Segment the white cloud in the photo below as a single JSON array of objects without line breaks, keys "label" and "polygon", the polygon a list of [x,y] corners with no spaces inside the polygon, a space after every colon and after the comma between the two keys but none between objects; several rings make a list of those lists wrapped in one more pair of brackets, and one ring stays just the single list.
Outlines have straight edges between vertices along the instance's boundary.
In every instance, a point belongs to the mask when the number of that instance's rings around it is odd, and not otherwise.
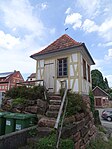
[{"label": "white cloud", "polygon": [[109,85],[109,87],[112,87],[112,75],[106,75],[105,77],[107,78]]},{"label": "white cloud", "polygon": [[37,18],[39,17],[34,16],[33,11],[34,7],[32,6],[31,5],[28,0],[18,0],[20,1],[14,0],[9,0],[11,1],[7,1],[7,6],[5,1],[1,1],[0,8],[3,13],[3,18],[6,26],[13,29],[16,28],[21,28],[26,29],[30,32],[34,32],[39,36],[41,36],[43,34],[44,26],[42,22]]},{"label": "white cloud", "polygon": [[105,57],[105,60],[109,60],[112,59],[112,49],[108,49],[108,53],[109,54],[105,55],[104,59]]},{"label": "white cloud", "polygon": [[102,71],[103,70],[102,65],[103,62],[105,62],[101,59],[94,59],[95,65],[92,65],[91,67],[92,71],[94,69],[99,69],[97,70]]},{"label": "white cloud", "polygon": [[[47,32],[45,32],[45,27],[44,25],[38,16],[37,14],[35,17],[34,11],[34,7],[36,6],[31,6],[31,5],[28,0],[18,0],[20,1],[14,0],[7,0],[7,4],[6,5],[6,1],[1,1],[0,6],[0,13],[2,13],[1,21],[5,24],[5,32],[1,30],[0,33],[0,52],[1,50],[2,54],[0,54],[0,69],[2,72],[16,70],[14,69],[19,70],[23,73],[30,73],[35,72],[35,61],[33,60],[29,57],[33,52],[34,51],[38,52],[39,51],[35,49],[37,49],[41,46],[40,43],[45,36],[46,38],[46,35],[49,31],[49,34],[53,34],[55,31],[55,29],[47,29],[46,28]],[[9,29],[10,33],[8,33],[8,31]],[[42,6],[45,8],[45,5]]]},{"label": "white cloud", "polygon": [[42,3],[41,6],[42,10],[46,9],[47,7],[47,3]]},{"label": "white cloud", "polygon": [[65,20],[65,25],[68,24],[72,25],[74,30],[77,28],[80,28],[82,23],[81,18],[82,20],[82,16],[78,13],[74,13],[67,15],[67,16]]},{"label": "white cloud", "polygon": [[96,31],[98,31],[98,27],[95,23],[95,22],[88,19],[86,19],[83,24],[82,27],[85,32],[89,32],[90,33]]},{"label": "white cloud", "polygon": [[99,27],[99,32],[100,36],[104,37],[107,41],[111,41],[112,39],[112,18],[109,19],[109,18],[105,20]]},{"label": "white cloud", "polygon": [[68,7],[65,13],[66,14],[70,14],[71,10],[70,6],[69,9]]},{"label": "white cloud", "polygon": [[77,5],[79,5],[82,9],[83,7],[83,9],[85,13],[88,17],[93,17],[94,18],[99,12],[100,6],[100,2],[102,1],[98,0],[92,0],[94,1],[88,0],[77,0]]},{"label": "white cloud", "polygon": [[15,37],[9,34],[6,34],[2,31],[0,31],[0,48],[3,49],[8,49],[6,50],[11,49],[19,45],[20,43],[20,39],[19,38],[15,38]]},{"label": "white cloud", "polygon": [[112,42],[109,42],[105,43],[99,43],[98,46],[108,47],[112,46]]},{"label": "white cloud", "polygon": [[82,29],[86,32],[90,33],[93,32],[97,32],[99,36],[103,37],[106,41],[112,41],[112,18],[105,20],[102,24],[98,25],[93,21],[89,19],[86,19],[83,24],[82,27]]}]

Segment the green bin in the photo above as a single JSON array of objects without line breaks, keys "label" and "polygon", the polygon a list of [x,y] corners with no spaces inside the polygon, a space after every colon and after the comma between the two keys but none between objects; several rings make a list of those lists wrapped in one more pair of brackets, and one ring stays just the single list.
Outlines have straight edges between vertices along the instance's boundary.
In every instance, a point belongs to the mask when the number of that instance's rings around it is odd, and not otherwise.
[{"label": "green bin", "polygon": [[6,134],[10,133],[15,131],[15,119],[14,118],[16,114],[14,113],[11,113],[7,114],[4,116],[6,119],[5,133]]},{"label": "green bin", "polygon": [[37,124],[37,118],[36,114],[26,114],[29,115],[30,119],[29,123],[29,127],[33,126],[33,125]]},{"label": "green bin", "polygon": [[0,136],[5,134],[5,130],[6,120],[4,116],[9,113],[7,112],[0,112]]},{"label": "green bin", "polygon": [[16,114],[14,118],[16,119],[15,131],[17,131],[21,130],[25,128],[28,128],[29,127],[30,119],[30,115],[24,114]]}]

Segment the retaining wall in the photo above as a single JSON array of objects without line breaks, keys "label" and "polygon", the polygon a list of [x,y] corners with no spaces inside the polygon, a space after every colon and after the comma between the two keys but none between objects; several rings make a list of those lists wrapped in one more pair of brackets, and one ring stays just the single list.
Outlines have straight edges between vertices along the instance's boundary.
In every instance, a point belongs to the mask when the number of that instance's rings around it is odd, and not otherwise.
[{"label": "retaining wall", "polygon": [[34,127],[27,128],[20,131],[18,131],[8,134],[0,136],[0,149],[18,149],[18,148],[27,144],[27,139],[29,136],[29,132],[32,131],[32,130],[37,128],[37,126],[32,126]]}]

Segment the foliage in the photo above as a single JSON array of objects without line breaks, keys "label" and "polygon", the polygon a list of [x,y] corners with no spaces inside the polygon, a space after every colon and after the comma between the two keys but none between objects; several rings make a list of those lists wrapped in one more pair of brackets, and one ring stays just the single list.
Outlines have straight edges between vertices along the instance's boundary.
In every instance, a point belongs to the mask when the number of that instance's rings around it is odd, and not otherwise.
[{"label": "foliage", "polygon": [[90,90],[89,94],[90,102],[90,107],[93,114],[95,110],[94,103],[94,96],[92,90]]},{"label": "foliage", "polygon": [[109,89],[109,87],[108,83],[107,78],[103,79],[103,75],[102,74],[99,70],[96,69],[91,71],[92,82],[92,86],[93,90],[96,86],[98,86],[104,90],[105,89]]},{"label": "foliage", "polygon": [[[37,144],[37,148],[40,149],[47,149],[45,148],[50,149],[55,149],[56,147],[56,135],[55,134],[51,134],[53,135],[49,135],[48,137],[45,137],[39,140],[39,142]],[[74,149],[74,142],[70,139],[61,139],[60,142],[60,147],[58,148],[63,149]]]},{"label": "foliage", "polygon": [[32,128],[29,132],[29,136],[32,137],[37,136],[37,129],[35,127],[33,130]]},{"label": "foliage", "polygon": [[70,116],[80,112],[86,112],[86,104],[83,100],[81,95],[76,93],[73,93],[69,92],[67,98],[68,96],[68,103],[66,112],[66,116]]},{"label": "foliage", "polygon": [[26,104],[26,100],[23,98],[17,98],[13,100],[12,103],[12,107],[19,105],[25,105]]},{"label": "foliage", "polygon": [[61,97],[63,97],[65,90],[63,87],[61,90],[60,88],[60,93]]},{"label": "foliage", "polygon": [[28,88],[25,86],[21,86],[12,88],[8,91],[6,93],[6,97],[10,97],[14,99],[17,98],[23,98],[31,100],[36,100],[38,98],[44,99],[44,87],[39,85],[40,86],[35,86],[32,88]]},{"label": "foliage", "polygon": [[64,140],[65,139],[61,140],[60,145],[60,149],[74,149],[74,142],[70,139],[66,139]]},{"label": "foliage", "polygon": [[107,132],[107,130],[101,125],[97,125],[98,130],[104,133],[105,135]]},{"label": "foliage", "polygon": [[101,122],[99,116],[99,111],[97,110],[95,110],[93,114],[94,120],[95,125],[101,125]]},{"label": "foliage", "polygon": [[105,83],[105,88],[108,89],[109,89],[109,86],[107,78],[105,77],[104,81]]},{"label": "foliage", "polygon": [[111,139],[107,142],[104,141],[104,140],[97,138],[97,140],[93,141],[91,141],[89,145],[88,145],[86,149],[112,149],[112,140]]}]

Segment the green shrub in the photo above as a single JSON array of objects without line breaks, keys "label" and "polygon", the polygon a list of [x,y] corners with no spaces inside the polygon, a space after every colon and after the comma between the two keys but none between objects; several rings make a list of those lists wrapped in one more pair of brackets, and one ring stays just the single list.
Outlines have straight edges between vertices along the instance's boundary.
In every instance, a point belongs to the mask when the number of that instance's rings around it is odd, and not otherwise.
[{"label": "green shrub", "polygon": [[45,138],[40,139],[37,145],[37,148],[40,149],[55,149],[56,143],[56,136],[54,134],[47,137],[43,137]]},{"label": "green shrub", "polygon": [[26,102],[27,101],[23,98],[17,98],[13,100],[12,103],[12,107],[19,105],[21,105],[25,106]]},{"label": "green shrub", "polygon": [[40,86],[35,86],[32,88],[27,88],[26,86],[22,86],[11,88],[10,90],[6,92],[6,97],[10,97],[14,99],[19,98],[23,98],[31,100],[36,100],[37,98],[44,99],[44,87],[39,85]]},{"label": "green shrub", "polygon": [[78,113],[82,112],[86,112],[86,107],[87,107],[85,102],[83,100],[81,95],[79,94],[73,93],[69,92],[71,93],[68,93],[68,103],[66,112],[66,116],[70,116],[75,114]]},{"label": "green shrub", "polygon": [[94,104],[94,98],[93,93],[90,89],[89,95],[90,101],[90,107],[92,112],[94,113],[95,109]]},{"label": "green shrub", "polygon": [[70,139],[66,139],[64,140],[65,139],[61,140],[60,145],[60,149],[74,149],[74,142]]},{"label": "green shrub", "polygon": [[94,120],[95,125],[101,125],[101,122],[99,116],[99,111],[97,110],[95,110],[93,114]]},{"label": "green shrub", "polygon": [[110,140],[107,142],[106,142],[103,140],[98,138],[97,140],[93,141],[89,142],[91,143],[85,148],[88,149],[112,149],[112,140]]},{"label": "green shrub", "polygon": [[[40,139],[37,145],[37,148],[40,149],[56,149],[56,135],[54,134],[50,135],[47,137],[45,137],[41,139]],[[74,149],[74,142],[70,139],[60,139],[60,144],[59,149]]]},{"label": "green shrub", "polygon": [[97,125],[98,130],[104,133],[105,135],[107,132],[107,130],[101,125]]}]

